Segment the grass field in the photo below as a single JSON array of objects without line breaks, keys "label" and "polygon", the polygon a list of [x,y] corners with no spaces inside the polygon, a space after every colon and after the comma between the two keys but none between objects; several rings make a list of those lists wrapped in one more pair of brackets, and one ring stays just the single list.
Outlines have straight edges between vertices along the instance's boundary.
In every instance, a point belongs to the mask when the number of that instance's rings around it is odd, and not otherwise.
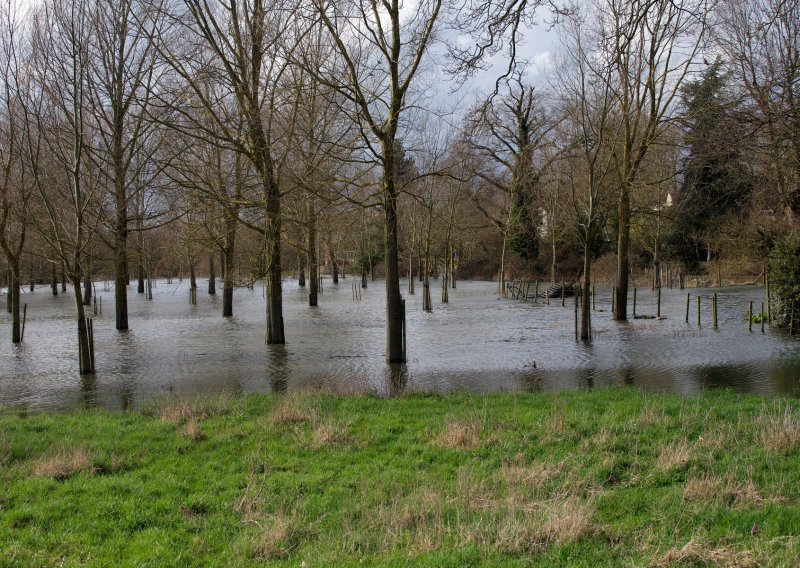
[{"label": "grass field", "polygon": [[223,397],[189,400],[170,398],[142,412],[111,413],[95,410],[26,416],[11,409],[0,415],[0,566],[243,566],[269,564],[293,566],[457,566],[598,565],[703,566],[797,565],[800,550],[800,404],[794,399],[768,399],[719,391],[692,397],[643,393],[634,389],[613,388],[557,394],[411,396],[392,400],[314,395]]}]

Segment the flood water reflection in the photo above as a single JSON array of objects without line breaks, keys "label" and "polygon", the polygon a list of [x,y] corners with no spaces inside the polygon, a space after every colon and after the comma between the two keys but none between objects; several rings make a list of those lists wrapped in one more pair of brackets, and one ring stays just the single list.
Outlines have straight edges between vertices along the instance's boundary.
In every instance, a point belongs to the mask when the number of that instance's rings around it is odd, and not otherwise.
[{"label": "flood water reflection", "polygon": [[[360,301],[353,301],[349,277],[336,288],[326,278],[318,308],[306,306],[306,291],[287,279],[284,289],[287,346],[264,346],[265,303],[260,282],[252,289],[236,289],[233,318],[221,318],[221,299],[198,292],[198,306],[189,306],[187,282],[158,281],[152,302],[130,290],[130,332],[114,331],[113,291],[97,291],[103,298],[104,314],[95,318],[97,376],[80,378],[77,373],[72,292],[53,297],[45,286],[22,296],[29,309],[23,345],[10,344],[10,315],[0,316],[0,405],[41,409],[62,409],[95,405],[124,410],[168,394],[231,392],[237,393],[309,390],[394,396],[408,392],[437,392],[549,391],[626,384],[653,390],[689,393],[712,387],[731,387],[743,392],[797,395],[800,391],[799,339],[755,325],[749,333],[745,317],[749,300],[760,307],[764,290],[752,287],[692,291],[690,323],[685,322],[686,291],[662,290],[662,321],[639,319],[620,324],[610,319],[610,289],[598,289],[591,345],[574,341],[572,298],[565,305],[499,300],[495,282],[459,282],[447,305],[434,301],[434,313],[423,313],[420,294],[406,295],[409,364],[389,367],[384,361],[384,287],[382,281],[370,282]],[[656,313],[656,296],[648,290],[638,290],[637,313]],[[709,295],[719,293],[719,330],[712,330]],[[701,294],[701,326],[697,326],[695,296]]]}]

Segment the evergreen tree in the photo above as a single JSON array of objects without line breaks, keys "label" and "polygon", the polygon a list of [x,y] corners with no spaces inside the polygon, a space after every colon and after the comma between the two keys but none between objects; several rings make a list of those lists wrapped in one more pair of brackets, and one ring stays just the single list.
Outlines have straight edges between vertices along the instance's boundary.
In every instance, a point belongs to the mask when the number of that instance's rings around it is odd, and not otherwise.
[{"label": "evergreen tree", "polygon": [[744,125],[737,119],[737,102],[728,92],[728,74],[724,72],[719,58],[705,70],[700,78],[687,84],[683,90],[683,102],[687,116],[685,137],[688,153],[683,165],[683,180],[676,200],[677,216],[673,232],[667,241],[672,254],[691,266],[711,258],[710,235],[718,233],[718,225],[723,217],[743,212],[753,188],[753,174],[743,160]]}]

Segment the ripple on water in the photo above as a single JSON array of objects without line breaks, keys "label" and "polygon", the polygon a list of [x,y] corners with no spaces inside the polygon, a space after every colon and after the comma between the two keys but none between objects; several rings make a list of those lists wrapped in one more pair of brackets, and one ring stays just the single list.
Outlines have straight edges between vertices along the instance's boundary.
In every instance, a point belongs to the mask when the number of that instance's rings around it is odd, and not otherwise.
[{"label": "ripple on water", "polygon": [[[623,323],[611,321],[610,289],[598,288],[593,323],[593,342],[586,344],[574,341],[572,298],[566,305],[499,300],[495,282],[460,282],[447,304],[438,303],[438,282],[433,283],[434,311],[426,314],[421,308],[421,293],[406,297],[409,365],[399,370],[384,364],[385,293],[382,282],[370,282],[360,301],[353,301],[349,278],[336,288],[327,280],[317,308],[306,306],[306,292],[290,281],[284,283],[287,346],[264,346],[265,305],[261,287],[235,290],[234,318],[220,318],[221,300],[200,292],[197,306],[188,305],[188,284],[158,282],[152,302],[130,292],[130,333],[116,333],[112,314],[113,291],[102,292],[106,314],[95,319],[98,376],[82,380],[76,373],[73,297],[69,294],[52,297],[46,287],[25,295],[29,313],[24,346],[0,342],[0,404],[41,408],[66,408],[93,403],[116,409],[139,404],[163,393],[219,392],[263,392],[308,389],[350,393],[366,392],[389,396],[408,391],[443,392],[528,391],[570,389],[613,384],[634,384],[650,389],[688,393],[714,386],[726,386],[748,392],[797,394],[800,371],[796,338],[774,331],[748,333],[744,318],[750,299],[759,307],[764,290],[749,288],[690,291],[701,296],[701,325],[697,327],[695,299],[691,305],[689,325],[685,321],[685,292],[663,290],[662,320],[638,319]],[[656,314],[655,293],[638,291],[637,314]],[[710,329],[710,294],[719,293],[719,330]],[[0,323],[0,333],[10,333],[7,315]]]}]

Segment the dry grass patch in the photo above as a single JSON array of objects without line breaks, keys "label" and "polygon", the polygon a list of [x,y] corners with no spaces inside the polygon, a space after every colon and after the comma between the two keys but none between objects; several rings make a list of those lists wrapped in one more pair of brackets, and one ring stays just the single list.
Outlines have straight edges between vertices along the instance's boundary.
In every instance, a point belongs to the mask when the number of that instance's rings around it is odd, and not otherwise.
[{"label": "dry grass patch", "polygon": [[182,436],[187,439],[195,442],[200,441],[206,438],[198,422],[195,418],[191,418],[185,425],[181,432]]},{"label": "dry grass patch", "polygon": [[762,412],[757,421],[757,441],[772,452],[788,454],[795,451],[800,445],[800,416],[787,404],[783,410],[779,408],[777,413],[766,414]]},{"label": "dry grass patch", "polygon": [[680,440],[666,445],[662,445],[656,463],[657,468],[663,471],[667,471],[675,469],[682,469],[687,466],[691,458],[691,446],[684,440]]},{"label": "dry grass patch", "polygon": [[683,497],[684,501],[708,500],[716,497],[719,493],[719,489],[722,483],[718,477],[710,475],[706,475],[699,477],[690,479],[686,481]]},{"label": "dry grass patch", "polygon": [[545,463],[539,464],[532,464],[527,466],[504,462],[502,468],[503,477],[510,489],[532,492],[534,496],[544,496],[547,485],[563,474],[564,468],[563,463],[553,465]]},{"label": "dry grass patch", "polygon": [[473,421],[466,421],[450,417],[446,419],[444,429],[437,440],[438,445],[444,448],[465,450],[478,448],[482,445],[481,434],[483,429],[481,424]]},{"label": "dry grass patch", "polygon": [[765,502],[758,489],[752,481],[740,482],[729,479],[724,479],[708,474],[701,477],[689,479],[686,483],[683,496],[684,501],[697,501],[717,499],[722,500],[725,504],[733,506],[751,504],[760,504]]},{"label": "dry grass patch", "polygon": [[269,518],[258,535],[253,550],[253,558],[260,560],[268,560],[285,559],[298,547],[302,533],[301,524],[296,514],[288,515],[281,512],[277,512]]},{"label": "dry grass patch", "polygon": [[568,499],[555,503],[549,511],[543,527],[543,531],[547,541],[563,544],[574,542],[590,536],[595,533],[595,527],[591,519],[594,513],[594,509],[592,505],[584,501],[573,498]]},{"label": "dry grass patch", "polygon": [[296,394],[288,394],[278,399],[270,412],[268,420],[273,426],[288,425],[317,420],[319,412],[314,408],[300,396]]},{"label": "dry grass patch", "polygon": [[654,566],[663,567],[680,565],[685,566],[712,566],[734,568],[749,568],[757,565],[752,552],[744,550],[738,550],[728,547],[710,548],[698,540],[693,538],[689,542],[679,549],[670,550],[655,562]]},{"label": "dry grass patch", "polygon": [[316,450],[328,446],[333,446],[345,444],[349,441],[349,424],[329,416],[324,417],[316,420],[311,434],[311,448]]},{"label": "dry grass patch", "polygon": [[69,450],[61,450],[51,455],[42,457],[36,460],[33,465],[33,475],[37,477],[43,477],[52,478],[58,480],[64,480],[82,472],[92,472],[93,470],[89,452],[83,448],[76,448]]},{"label": "dry grass patch", "polygon": [[655,402],[646,402],[643,406],[639,418],[639,424],[643,427],[649,427],[664,426],[670,423],[670,419],[664,412]]}]

